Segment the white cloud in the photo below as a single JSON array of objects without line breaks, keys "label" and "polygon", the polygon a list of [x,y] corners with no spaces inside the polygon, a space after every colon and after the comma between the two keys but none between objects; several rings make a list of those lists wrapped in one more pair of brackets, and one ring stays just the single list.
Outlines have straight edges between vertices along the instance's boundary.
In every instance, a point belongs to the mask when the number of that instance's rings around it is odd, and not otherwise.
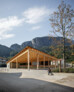
[{"label": "white cloud", "polygon": [[12,27],[15,27],[21,24],[23,24],[21,23],[25,20],[23,19],[18,19],[18,17],[14,16],[6,18],[4,18],[0,19],[0,40],[3,39],[9,38],[14,36],[14,34],[9,34],[8,32],[14,28]]},{"label": "white cloud", "polygon": [[[5,39],[10,38],[16,36],[13,34],[9,32],[13,29],[13,28],[18,26],[25,22],[26,23],[30,24],[34,24],[38,23],[42,21],[48,16],[50,15],[48,14],[50,14],[54,11],[52,9],[50,10],[44,7],[38,8],[34,7],[36,8],[30,8],[25,11],[24,12],[22,18],[20,19],[16,16],[9,16],[8,18],[4,18],[0,19],[0,40],[3,39]],[[37,30],[41,27],[39,26],[36,26],[32,27],[32,30]]]},{"label": "white cloud", "polygon": [[31,30],[36,30],[40,29],[40,26],[35,26],[31,28],[33,29]]},{"label": "white cloud", "polygon": [[28,10],[24,11],[23,16],[24,14],[25,22],[27,23],[34,24],[39,22],[43,20],[45,16],[47,16],[52,13],[52,10],[50,10],[44,7],[40,8],[29,8]]},{"label": "white cloud", "polygon": [[9,38],[14,37],[14,34],[3,34],[0,36],[0,40]]}]

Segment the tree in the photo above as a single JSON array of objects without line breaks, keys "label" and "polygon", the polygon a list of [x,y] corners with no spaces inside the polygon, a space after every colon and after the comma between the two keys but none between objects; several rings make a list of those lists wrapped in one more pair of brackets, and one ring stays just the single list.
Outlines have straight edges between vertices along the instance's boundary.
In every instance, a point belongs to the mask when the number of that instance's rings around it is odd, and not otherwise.
[{"label": "tree", "polygon": [[10,53],[10,57],[16,56],[15,55],[19,52],[16,51],[11,51]]},{"label": "tree", "polygon": [[70,5],[66,5],[63,0],[60,5],[58,7],[58,11],[55,12],[51,15],[49,20],[50,20],[51,25],[53,29],[52,33],[53,32],[55,34],[59,35],[63,37],[63,53],[64,65],[64,69],[65,67],[65,50],[66,38],[70,38],[70,37],[74,36],[74,22],[73,24],[74,16],[74,10],[70,8],[72,7]]}]

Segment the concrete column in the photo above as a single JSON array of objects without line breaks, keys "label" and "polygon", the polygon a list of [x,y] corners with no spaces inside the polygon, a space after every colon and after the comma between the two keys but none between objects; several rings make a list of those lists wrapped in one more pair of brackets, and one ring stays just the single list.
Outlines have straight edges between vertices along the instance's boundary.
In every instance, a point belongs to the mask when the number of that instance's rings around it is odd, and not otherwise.
[{"label": "concrete column", "polygon": [[39,54],[37,57],[37,71],[39,68]]},{"label": "concrete column", "polygon": [[7,68],[10,69],[10,63],[11,62],[7,63]]},{"label": "concrete column", "polygon": [[30,70],[30,54],[28,49],[28,70]]}]

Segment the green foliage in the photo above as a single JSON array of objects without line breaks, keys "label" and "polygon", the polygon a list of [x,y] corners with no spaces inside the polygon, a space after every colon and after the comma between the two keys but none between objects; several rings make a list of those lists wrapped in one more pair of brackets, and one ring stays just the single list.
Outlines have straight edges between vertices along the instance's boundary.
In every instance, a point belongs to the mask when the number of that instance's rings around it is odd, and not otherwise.
[{"label": "green foliage", "polygon": [[[74,73],[74,68],[64,68],[66,69],[62,69],[61,72],[70,73]],[[51,72],[59,72],[59,68],[56,69]]]},{"label": "green foliage", "polygon": [[62,72],[69,73],[74,73],[74,68],[65,68],[67,69],[63,69]]},{"label": "green foliage", "polygon": [[51,71],[54,72],[59,72],[59,68],[58,68],[54,70]]},{"label": "green foliage", "polygon": [[16,51],[11,51],[10,54],[11,57],[15,56],[18,52]]},{"label": "green foliage", "polygon": [[8,58],[7,56],[7,61],[11,59],[12,57],[10,55]]},{"label": "green foliage", "polygon": [[[49,54],[58,58],[63,58],[63,48],[60,44],[60,46],[59,45],[55,46],[46,47],[48,46],[46,46],[38,49],[44,52]],[[65,58],[66,62],[70,62],[74,61],[74,56],[72,55],[73,51],[74,50],[70,47],[72,46],[66,46],[65,54]]]},{"label": "green foliage", "polygon": [[9,57],[6,59],[9,60],[18,53],[19,52],[17,52],[13,50],[12,52],[11,50]]},{"label": "green foliage", "polygon": [[74,73],[74,68],[70,68],[69,71],[69,73]]}]

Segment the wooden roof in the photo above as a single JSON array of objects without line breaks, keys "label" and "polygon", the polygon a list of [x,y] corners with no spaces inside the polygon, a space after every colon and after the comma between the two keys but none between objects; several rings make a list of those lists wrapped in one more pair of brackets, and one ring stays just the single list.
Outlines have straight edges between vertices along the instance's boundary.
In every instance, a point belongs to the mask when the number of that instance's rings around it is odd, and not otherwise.
[{"label": "wooden roof", "polygon": [[32,62],[37,60],[37,56],[39,53],[39,61],[43,61],[44,56],[46,61],[47,60],[49,59],[50,60],[56,60],[58,59],[48,54],[34,48],[32,47],[28,46],[25,48],[13,57],[6,63],[12,62],[16,62],[16,58],[17,58],[17,62],[23,63],[21,62],[27,62],[27,57],[28,53],[27,52],[29,49],[30,53],[30,61]]}]

